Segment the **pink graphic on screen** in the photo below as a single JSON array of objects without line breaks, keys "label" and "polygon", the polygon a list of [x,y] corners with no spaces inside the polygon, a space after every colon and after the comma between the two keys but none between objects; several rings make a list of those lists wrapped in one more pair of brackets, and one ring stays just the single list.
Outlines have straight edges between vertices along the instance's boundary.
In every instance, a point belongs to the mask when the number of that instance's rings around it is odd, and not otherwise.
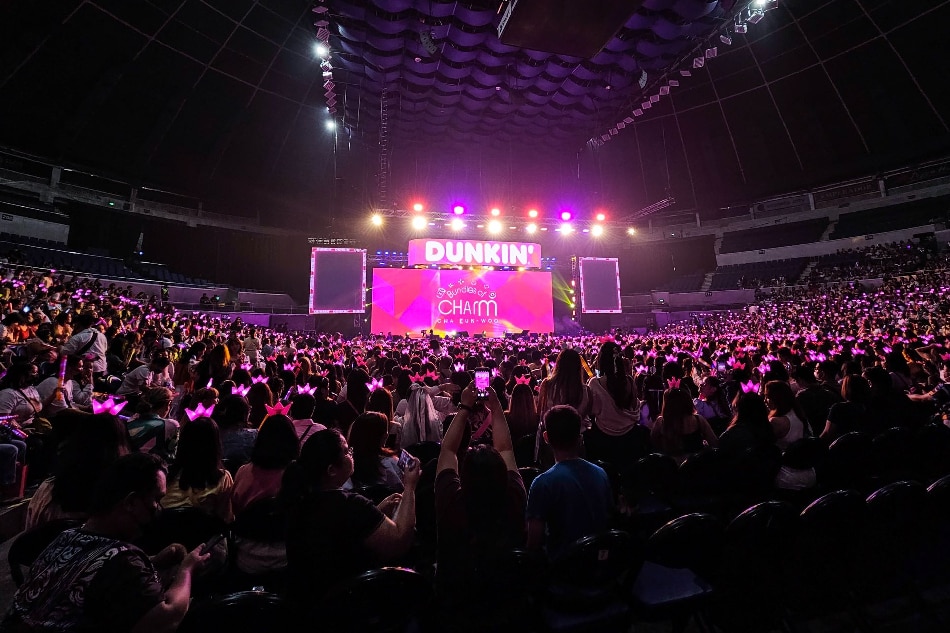
[{"label": "pink graphic on screen", "polygon": [[375,332],[417,335],[423,330],[433,330],[438,334],[467,331],[471,334],[484,333],[488,336],[500,336],[507,332],[529,330],[533,333],[553,333],[553,314],[551,272],[435,270],[378,268],[373,270],[371,330]]}]

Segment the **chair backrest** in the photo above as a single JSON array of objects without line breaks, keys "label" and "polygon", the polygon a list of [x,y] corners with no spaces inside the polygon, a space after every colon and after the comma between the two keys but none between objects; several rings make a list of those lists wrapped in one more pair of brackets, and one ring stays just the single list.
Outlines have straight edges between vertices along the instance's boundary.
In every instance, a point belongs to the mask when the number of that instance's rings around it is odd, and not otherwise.
[{"label": "chair backrest", "polygon": [[865,484],[871,468],[871,437],[865,433],[857,432],[849,432],[836,439],[829,447],[828,453],[823,470],[819,473],[821,481],[830,486],[845,487],[860,487]]},{"label": "chair backrest", "polygon": [[934,482],[927,488],[927,494],[930,508],[932,513],[937,517],[947,521],[950,525],[950,473]]},{"label": "chair backrest", "polygon": [[540,468],[532,467],[521,467],[517,469],[522,478],[526,490],[530,490],[531,485],[534,480],[541,472]]},{"label": "chair backrest", "polygon": [[8,560],[11,576],[17,587],[21,586],[24,580],[23,568],[29,568],[52,541],[56,539],[64,530],[80,526],[84,521],[73,519],[59,519],[42,524],[22,533],[13,541],[8,552]]},{"label": "chair backrest", "polygon": [[294,622],[283,599],[276,594],[254,591],[243,591],[203,601],[196,601],[191,607],[178,629],[178,633],[233,633],[237,631],[284,631],[293,629]]},{"label": "chair backrest", "polygon": [[782,453],[775,444],[766,446],[749,448],[734,457],[734,464],[732,470],[733,481],[732,486],[735,490],[764,495],[771,490],[781,465]]},{"label": "chair backrest", "polygon": [[936,479],[950,472],[950,429],[941,423],[932,423],[924,426],[915,433],[911,443],[912,458],[915,468],[924,478]]},{"label": "chair backrest", "polygon": [[800,514],[802,529],[800,537],[806,551],[815,558],[827,560],[840,557],[840,548],[854,544],[855,535],[860,533],[866,519],[866,505],[863,497],[854,491],[846,490],[838,490],[824,495],[807,506]]},{"label": "chair backrest", "polygon": [[927,489],[916,481],[900,481],[885,485],[867,497],[866,502],[868,512],[869,526],[874,533],[874,538],[883,543],[903,542],[908,543],[914,539],[914,534],[925,518],[928,502]]},{"label": "chair backrest", "polygon": [[679,475],[677,463],[672,457],[659,453],[652,453],[640,459],[632,469],[633,487],[639,494],[656,494],[662,496],[670,494],[678,487]]},{"label": "chair backrest", "polygon": [[559,602],[579,601],[585,604],[596,604],[612,596],[622,584],[635,578],[644,560],[644,545],[626,532],[610,530],[605,532],[581,538],[569,546],[561,558],[553,563],[550,570],[548,590],[549,598]]},{"label": "chair backrest", "polygon": [[365,572],[330,591],[318,604],[314,612],[314,622],[320,622],[319,629],[339,633],[371,631],[375,632],[404,631],[410,622],[428,611],[433,599],[433,589],[427,578],[409,568],[385,567]]},{"label": "chair backrest", "polygon": [[156,520],[149,524],[144,533],[137,543],[147,554],[154,554],[172,543],[180,543],[190,550],[218,534],[227,533],[228,526],[218,518],[200,509],[192,507],[183,507],[163,510]]},{"label": "chair backrest", "polygon": [[731,489],[732,477],[732,464],[726,455],[722,453],[717,449],[709,449],[689,456],[679,467],[679,477],[681,490],[686,493],[693,494],[716,494]]},{"label": "chair backrest", "polygon": [[441,443],[433,441],[421,441],[410,446],[404,447],[406,451],[419,459],[421,464],[425,464],[434,459],[438,459],[441,448]]},{"label": "chair backrest", "polygon": [[912,448],[913,434],[909,429],[901,427],[892,427],[879,434],[872,439],[871,454],[872,467],[879,471],[907,466],[912,454]]},{"label": "chair backrest", "polygon": [[253,541],[267,543],[278,543],[286,540],[286,516],[282,505],[276,497],[255,500],[236,516],[231,528],[232,534],[237,537],[242,537]]},{"label": "chair backrest", "polygon": [[799,469],[816,468],[820,468],[823,464],[827,456],[828,450],[827,445],[820,439],[816,437],[803,437],[793,443],[787,447],[782,455],[782,464],[791,468]]},{"label": "chair backrest", "polygon": [[710,580],[718,573],[724,539],[724,529],[722,523],[715,516],[705,513],[691,513],[669,521],[654,532],[647,544],[647,559],[668,567],[679,568],[687,568]]},{"label": "chair backrest", "polygon": [[725,529],[725,544],[722,558],[729,564],[724,565],[730,576],[744,583],[758,583],[781,574],[785,562],[792,551],[799,527],[799,513],[791,504],[779,501],[766,501],[748,508],[733,519]]}]

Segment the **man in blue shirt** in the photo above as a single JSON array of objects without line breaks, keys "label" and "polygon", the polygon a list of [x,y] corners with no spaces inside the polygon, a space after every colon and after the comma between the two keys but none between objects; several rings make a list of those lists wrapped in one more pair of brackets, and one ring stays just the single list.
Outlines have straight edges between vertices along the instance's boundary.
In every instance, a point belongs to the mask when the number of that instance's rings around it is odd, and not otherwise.
[{"label": "man in blue shirt", "polygon": [[545,548],[550,559],[556,559],[577,539],[606,530],[613,506],[613,500],[608,477],[605,470],[579,457],[583,441],[581,434],[581,417],[572,406],[560,405],[551,408],[544,417],[544,439],[552,448],[556,463],[550,469],[536,477],[530,488],[526,511],[528,527],[527,546],[531,549]]}]

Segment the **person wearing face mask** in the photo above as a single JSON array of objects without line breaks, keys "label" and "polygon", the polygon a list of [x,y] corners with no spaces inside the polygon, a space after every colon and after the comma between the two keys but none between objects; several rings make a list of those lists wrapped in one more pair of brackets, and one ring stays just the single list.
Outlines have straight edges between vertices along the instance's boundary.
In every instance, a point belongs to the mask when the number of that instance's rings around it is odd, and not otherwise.
[{"label": "person wearing face mask", "polygon": [[[187,612],[190,603],[192,575],[204,568],[210,555],[202,552],[202,545],[188,553],[181,544],[173,544],[152,558],[131,543],[160,513],[160,502],[166,491],[166,474],[157,457],[135,453],[120,457],[105,471],[95,487],[90,506],[90,517],[81,527],[67,530],[60,534],[38,558],[17,593],[0,629],[7,631],[144,631],[167,633],[175,631]],[[166,591],[158,574],[162,569],[174,575]]]}]

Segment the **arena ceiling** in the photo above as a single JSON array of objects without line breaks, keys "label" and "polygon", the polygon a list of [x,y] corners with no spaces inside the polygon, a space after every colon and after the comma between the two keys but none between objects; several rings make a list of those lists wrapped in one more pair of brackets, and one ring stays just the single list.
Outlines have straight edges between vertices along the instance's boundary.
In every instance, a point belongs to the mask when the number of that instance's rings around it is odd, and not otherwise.
[{"label": "arena ceiling", "polygon": [[[20,0],[0,6],[0,146],[129,181],[201,197],[218,209],[237,215],[268,214],[269,219],[288,224],[383,204],[405,206],[418,197],[434,208],[462,200],[471,205],[606,207],[619,217],[664,198],[676,198],[679,209],[708,208],[896,166],[946,153],[950,147],[950,92],[943,86],[950,73],[950,0],[780,0],[744,33],[736,32],[736,17],[747,23],[749,0],[644,0],[619,22],[604,46],[588,57],[504,44],[497,31],[505,6],[500,0],[324,0],[52,0],[41,2]],[[329,57],[315,54],[319,36],[329,41]],[[571,28],[563,31],[563,44],[576,39]]]}]

